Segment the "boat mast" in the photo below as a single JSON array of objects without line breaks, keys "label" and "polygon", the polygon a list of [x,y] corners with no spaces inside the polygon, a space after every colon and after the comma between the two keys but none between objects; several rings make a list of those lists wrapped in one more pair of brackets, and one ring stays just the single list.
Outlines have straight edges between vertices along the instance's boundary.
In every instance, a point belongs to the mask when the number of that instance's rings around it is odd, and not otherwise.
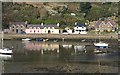
[{"label": "boat mast", "polygon": [[2,44],[2,50],[3,48],[3,30],[2,33],[2,40],[1,38]]}]

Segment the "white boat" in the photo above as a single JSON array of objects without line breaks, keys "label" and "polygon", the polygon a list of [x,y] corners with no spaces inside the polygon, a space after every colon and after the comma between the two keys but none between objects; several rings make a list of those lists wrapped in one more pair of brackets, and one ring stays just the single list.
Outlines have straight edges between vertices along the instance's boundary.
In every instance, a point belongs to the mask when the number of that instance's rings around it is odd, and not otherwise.
[{"label": "white boat", "polygon": [[[108,48],[108,43],[103,43],[105,42],[100,41],[100,36],[99,38],[99,42],[97,44],[95,41],[94,46],[101,48]],[[100,35],[100,32],[99,33]],[[99,36],[99,35],[98,34],[98,36]]]},{"label": "white boat", "polygon": [[11,50],[8,48],[3,48],[1,49],[0,50],[0,54],[12,55],[11,54],[13,53],[12,50]]},{"label": "white boat", "polygon": [[108,44],[103,42],[97,42],[99,43],[94,43],[95,46],[100,48],[104,48],[108,47]]},{"label": "white boat", "polygon": [[94,53],[102,53],[102,51],[97,49],[94,49]]},{"label": "white boat", "polygon": [[26,38],[21,40],[25,41],[30,41],[32,39],[28,38]]},{"label": "white boat", "polygon": [[1,41],[2,47],[0,49],[0,54],[4,54],[9,55],[13,53],[12,50],[11,50],[8,48],[4,48],[3,45],[3,31],[2,33],[2,39],[0,39]]}]

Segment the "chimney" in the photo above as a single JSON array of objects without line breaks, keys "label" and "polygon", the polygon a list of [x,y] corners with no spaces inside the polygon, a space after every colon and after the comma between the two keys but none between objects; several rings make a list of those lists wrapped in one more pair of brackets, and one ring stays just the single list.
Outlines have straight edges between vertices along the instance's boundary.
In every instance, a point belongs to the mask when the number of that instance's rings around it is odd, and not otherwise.
[{"label": "chimney", "polygon": [[75,25],[77,25],[77,22],[75,22]]},{"label": "chimney", "polygon": [[25,21],[25,24],[28,24],[28,21]]},{"label": "chimney", "polygon": [[59,23],[57,23],[57,26],[59,26]]},{"label": "chimney", "polygon": [[43,23],[41,23],[41,26],[43,26]]}]

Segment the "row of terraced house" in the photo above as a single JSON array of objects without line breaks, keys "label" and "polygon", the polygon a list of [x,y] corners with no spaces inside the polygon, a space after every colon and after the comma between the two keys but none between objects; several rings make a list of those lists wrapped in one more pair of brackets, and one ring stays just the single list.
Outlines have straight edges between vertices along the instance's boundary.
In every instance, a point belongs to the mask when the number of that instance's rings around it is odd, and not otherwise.
[{"label": "row of terraced house", "polygon": [[55,24],[51,24],[47,25],[43,23],[39,24],[28,24],[26,20],[26,22],[10,22],[9,25],[10,25],[9,28],[8,33],[19,33],[23,34],[21,33],[32,34],[57,34],[64,33],[68,34],[66,33],[71,34],[87,34],[87,29],[92,30],[104,32],[102,31],[115,31],[117,27],[117,25],[115,21],[111,20],[107,20],[101,21],[103,20],[97,20],[99,21],[94,21],[89,23],[91,24],[87,25],[76,22],[75,25],[76,26],[71,29],[68,27],[67,27],[61,30],[60,28],[60,24],[59,23]]}]

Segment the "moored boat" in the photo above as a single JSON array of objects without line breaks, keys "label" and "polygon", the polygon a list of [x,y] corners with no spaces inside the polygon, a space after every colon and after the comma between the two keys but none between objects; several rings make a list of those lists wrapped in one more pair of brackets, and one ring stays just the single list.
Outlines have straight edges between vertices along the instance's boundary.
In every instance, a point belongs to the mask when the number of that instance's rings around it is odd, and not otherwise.
[{"label": "moored boat", "polygon": [[8,48],[4,48],[0,49],[0,54],[11,55],[13,53],[12,50],[11,50]]},{"label": "moored boat", "polygon": [[101,48],[108,48],[108,43],[100,42],[96,43],[94,43],[94,46]]},{"label": "moored boat", "polygon": [[32,39],[28,38],[26,38],[21,40],[25,41],[30,41]]},{"label": "moored boat", "polygon": [[3,39],[4,41],[3,36],[4,33],[2,31],[2,38],[0,39],[1,41],[1,45],[2,47],[0,49],[0,54],[11,55],[13,53],[11,49],[3,47]]}]

